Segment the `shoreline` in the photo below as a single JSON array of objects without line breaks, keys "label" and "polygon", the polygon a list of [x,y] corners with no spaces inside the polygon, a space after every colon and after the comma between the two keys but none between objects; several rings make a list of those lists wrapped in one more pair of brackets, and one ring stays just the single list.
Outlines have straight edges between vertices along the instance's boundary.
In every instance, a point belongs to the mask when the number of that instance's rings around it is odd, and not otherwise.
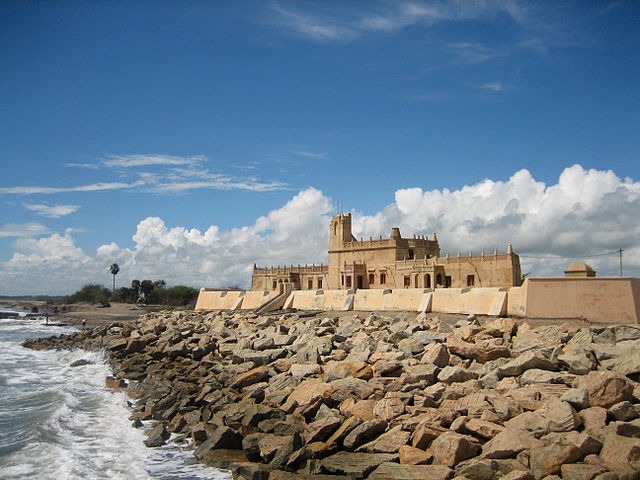
[{"label": "shoreline", "polygon": [[138,402],[131,418],[138,425],[152,419],[160,421],[147,437],[147,446],[163,445],[171,432],[194,441],[196,459],[208,465],[234,471],[234,478],[290,478],[450,478],[485,470],[485,478],[527,479],[580,470],[611,472],[619,478],[636,478],[640,464],[640,356],[631,354],[640,348],[639,326],[594,325],[579,321],[552,324],[502,318],[387,312],[319,312],[314,315],[290,313],[260,316],[251,312],[210,312],[176,311],[148,313],[130,321],[118,321],[64,336],[25,341],[26,347],[105,349],[115,376],[106,380],[108,388],[123,389]]}]

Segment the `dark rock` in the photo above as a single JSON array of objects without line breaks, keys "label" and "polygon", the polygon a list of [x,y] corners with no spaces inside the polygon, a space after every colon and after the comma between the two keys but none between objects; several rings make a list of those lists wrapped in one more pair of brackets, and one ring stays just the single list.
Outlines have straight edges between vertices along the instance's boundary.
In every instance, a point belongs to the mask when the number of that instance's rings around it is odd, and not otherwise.
[{"label": "dark rock", "polygon": [[70,367],[77,367],[79,366],[92,365],[96,363],[85,359],[81,359],[76,361],[70,364]]},{"label": "dark rock", "polygon": [[164,445],[170,437],[170,433],[166,428],[164,424],[158,424],[150,430],[147,434],[147,438],[143,443],[148,447],[156,447]]}]

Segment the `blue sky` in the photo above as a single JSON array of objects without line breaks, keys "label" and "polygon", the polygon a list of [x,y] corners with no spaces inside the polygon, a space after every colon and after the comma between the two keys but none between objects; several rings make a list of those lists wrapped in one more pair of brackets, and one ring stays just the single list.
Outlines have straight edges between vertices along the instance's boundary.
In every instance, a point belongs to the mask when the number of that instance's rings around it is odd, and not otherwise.
[{"label": "blue sky", "polygon": [[602,275],[617,275],[617,256],[589,256],[625,247],[626,274],[640,276],[639,207],[640,57],[640,5],[636,2],[274,2],[0,2],[0,261],[4,272],[0,294],[67,293],[90,281],[110,285],[107,266],[117,260],[122,266],[118,281],[127,284],[133,278],[160,278],[197,287],[248,283],[251,265],[326,261],[328,219],[342,206],[353,213],[358,235],[388,235],[391,226],[400,225],[404,234],[437,232],[443,251],[504,249],[510,241],[523,257],[523,269],[537,275],[560,275],[576,255],[594,265]]}]

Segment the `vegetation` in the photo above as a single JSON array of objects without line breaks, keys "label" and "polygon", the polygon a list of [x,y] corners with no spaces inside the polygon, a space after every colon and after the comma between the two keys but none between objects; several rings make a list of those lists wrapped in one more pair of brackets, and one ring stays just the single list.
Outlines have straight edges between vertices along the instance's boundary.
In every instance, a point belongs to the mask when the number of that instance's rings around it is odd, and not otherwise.
[{"label": "vegetation", "polygon": [[71,295],[62,298],[63,303],[90,302],[88,303],[104,302],[108,301],[111,293],[108,289],[100,285],[92,284],[84,286],[78,291]]},{"label": "vegetation", "polygon": [[131,288],[122,287],[113,292],[111,296],[112,301],[131,303],[138,303],[142,302],[148,304],[175,306],[194,306],[199,292],[197,289],[183,285],[179,285],[167,288],[165,280],[158,280],[154,281],[148,280],[133,280],[131,284]]}]

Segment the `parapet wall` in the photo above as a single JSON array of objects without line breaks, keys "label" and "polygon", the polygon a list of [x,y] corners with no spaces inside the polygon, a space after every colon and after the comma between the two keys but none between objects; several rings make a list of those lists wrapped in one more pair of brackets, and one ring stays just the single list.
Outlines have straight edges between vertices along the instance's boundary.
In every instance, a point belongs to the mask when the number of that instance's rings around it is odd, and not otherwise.
[{"label": "parapet wall", "polygon": [[[477,314],[498,316],[506,314],[534,318],[583,318],[591,321],[638,324],[640,319],[640,279],[632,278],[531,278],[519,287],[408,289],[311,290],[293,290],[284,303],[284,308],[294,308],[302,310],[321,310],[408,311]],[[233,291],[201,289],[196,306],[197,310],[219,310],[255,309],[279,295],[277,291]]]},{"label": "parapet wall", "polygon": [[225,310],[254,309],[259,307],[277,295],[278,291],[253,291],[231,290],[222,290],[202,288],[199,293],[195,308],[197,310]]},{"label": "parapet wall", "polygon": [[593,321],[636,324],[640,319],[640,278],[608,278],[604,277],[586,278],[565,277],[561,278],[528,278],[522,286],[513,288],[509,290],[508,314],[535,318],[582,318]]}]

